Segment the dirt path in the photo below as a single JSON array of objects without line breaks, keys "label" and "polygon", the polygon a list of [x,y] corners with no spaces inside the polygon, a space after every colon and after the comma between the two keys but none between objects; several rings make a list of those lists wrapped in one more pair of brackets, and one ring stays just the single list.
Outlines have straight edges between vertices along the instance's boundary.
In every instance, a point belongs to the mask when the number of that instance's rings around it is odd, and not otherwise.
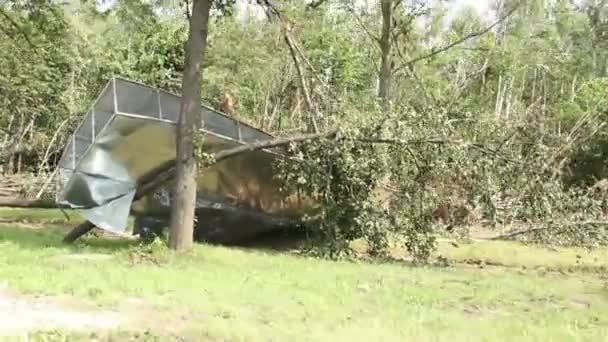
[{"label": "dirt path", "polygon": [[106,311],[89,311],[77,310],[55,300],[40,298],[28,298],[13,294],[0,288],[0,336],[14,335],[23,332],[35,330],[65,329],[70,330],[102,330],[111,329],[125,323],[124,317],[118,312]]}]

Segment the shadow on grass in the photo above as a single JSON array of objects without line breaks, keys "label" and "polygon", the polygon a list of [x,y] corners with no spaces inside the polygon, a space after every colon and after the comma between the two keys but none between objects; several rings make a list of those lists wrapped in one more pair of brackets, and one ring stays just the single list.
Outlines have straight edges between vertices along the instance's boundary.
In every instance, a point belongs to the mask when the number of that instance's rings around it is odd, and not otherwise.
[{"label": "shadow on grass", "polygon": [[[64,223],[48,223],[40,222],[0,223],[0,243],[7,242],[17,244],[19,248],[39,250],[51,248],[64,249],[73,253],[83,252],[112,253],[131,248],[146,242],[139,240],[132,240],[115,237],[107,237],[94,231],[82,237],[72,244],[63,243],[63,238],[75,224],[72,220]],[[298,233],[293,234],[285,231],[265,233],[258,237],[235,243],[212,243],[200,240],[198,243],[222,246],[237,249],[280,254],[299,249],[306,237]]]},{"label": "shadow on grass", "polygon": [[261,251],[267,253],[284,253],[296,250],[302,250],[307,241],[307,236],[304,230],[291,227],[268,231],[242,241],[238,241],[230,243],[218,244],[232,248],[237,248],[243,250],[248,250]]}]

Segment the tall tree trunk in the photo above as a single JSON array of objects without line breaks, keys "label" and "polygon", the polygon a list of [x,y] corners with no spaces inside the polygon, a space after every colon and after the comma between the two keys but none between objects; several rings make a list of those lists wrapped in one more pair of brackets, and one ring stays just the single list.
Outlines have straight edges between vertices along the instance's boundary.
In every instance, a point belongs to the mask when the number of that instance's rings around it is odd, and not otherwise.
[{"label": "tall tree trunk", "polygon": [[185,66],[182,84],[182,97],[177,127],[176,144],[177,148],[176,169],[176,183],[171,210],[169,245],[171,249],[180,250],[187,249],[192,246],[196,197],[196,179],[197,165],[194,154],[194,139],[201,124],[201,65],[206,48],[210,8],[212,0],[194,0],[192,12],[190,19],[189,37],[186,48]]},{"label": "tall tree trunk", "polygon": [[391,55],[392,43],[390,35],[392,28],[392,0],[381,0],[380,5],[381,5],[382,21],[383,22],[381,35],[379,43],[381,52],[381,63],[378,78],[379,82],[378,87],[378,96],[381,100],[384,107],[387,108],[390,102],[390,97],[392,73],[392,60]]}]

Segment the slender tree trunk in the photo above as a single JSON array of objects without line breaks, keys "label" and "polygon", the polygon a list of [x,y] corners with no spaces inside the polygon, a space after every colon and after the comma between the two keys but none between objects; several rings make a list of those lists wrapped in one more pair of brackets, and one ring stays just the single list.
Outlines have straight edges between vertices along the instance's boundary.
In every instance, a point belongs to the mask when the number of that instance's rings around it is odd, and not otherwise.
[{"label": "slender tree trunk", "polygon": [[505,92],[506,93],[507,93],[505,108],[505,118],[508,119],[510,115],[511,108],[513,99],[513,90],[514,80],[515,76],[511,75],[513,76],[510,76],[510,82],[508,86],[508,90],[506,87]]},{"label": "slender tree trunk", "polygon": [[170,248],[177,250],[189,249],[193,242],[194,219],[196,199],[196,179],[197,165],[194,154],[194,139],[201,124],[201,65],[205,52],[208,32],[209,14],[212,0],[194,0],[190,22],[189,37],[186,48],[185,66],[182,84],[182,97],[177,127],[176,144],[177,148],[176,183],[171,211],[169,244]]},{"label": "slender tree trunk", "polygon": [[379,43],[381,52],[381,63],[378,78],[379,83],[378,86],[378,96],[381,100],[384,107],[387,108],[390,102],[390,97],[392,73],[392,60],[391,55],[392,43],[390,35],[392,28],[392,0],[382,0],[380,1],[382,16],[382,30]]},{"label": "slender tree trunk", "polygon": [[531,96],[530,103],[534,103],[536,99],[536,91],[537,73],[537,69],[535,66],[534,71],[534,76],[533,81],[532,92]]},{"label": "slender tree trunk", "polygon": [[310,123],[308,131],[317,132],[319,131],[317,121],[320,115],[312,99],[311,93],[307,85],[305,71],[298,56],[296,45],[291,34],[291,28],[289,25],[285,25],[285,30],[284,37],[285,41],[288,46],[298,77],[299,82],[304,96],[305,101],[310,117],[308,118]]},{"label": "slender tree trunk", "polygon": [[522,76],[522,80],[521,87],[520,89],[518,98],[520,103],[523,103],[523,97],[525,93],[527,80],[527,72],[528,68],[527,67],[523,69]]},{"label": "slender tree trunk", "polygon": [[495,115],[497,119],[501,116],[502,106],[502,91],[503,85],[502,80],[502,76],[500,73],[498,79],[497,94],[495,108]]},{"label": "slender tree trunk", "polygon": [[570,102],[574,102],[576,95],[576,86],[577,76],[575,73],[573,80],[572,79],[571,91]]}]

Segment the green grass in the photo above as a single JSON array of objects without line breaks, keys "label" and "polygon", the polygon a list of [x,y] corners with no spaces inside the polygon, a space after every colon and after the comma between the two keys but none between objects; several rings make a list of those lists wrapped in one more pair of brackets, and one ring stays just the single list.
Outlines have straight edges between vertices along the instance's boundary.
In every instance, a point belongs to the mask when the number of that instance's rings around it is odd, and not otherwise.
[{"label": "green grass", "polygon": [[39,222],[53,222],[57,223],[62,222],[69,222],[73,221],[75,222],[81,218],[80,214],[74,210],[65,210],[66,215],[59,210],[53,209],[36,209],[34,210],[10,208],[4,208],[0,207],[0,220],[5,219],[11,219],[16,221]]},{"label": "green grass", "polygon": [[439,252],[444,256],[453,261],[465,263],[476,263],[480,262],[491,266],[495,265],[507,267],[515,267],[525,269],[543,269],[551,271],[571,272],[575,271],[590,272],[601,272],[608,273],[608,249],[586,250],[582,248],[543,248],[539,246],[528,246],[517,243],[504,241],[479,241],[472,243],[458,244],[458,248],[455,248],[445,241],[439,241]]},{"label": "green grass", "polygon": [[[608,264],[607,251],[550,250],[504,242],[481,242],[454,247],[441,243],[441,255],[457,262],[483,260],[486,264],[503,266],[481,266],[457,263],[449,267],[412,267],[405,263],[362,263],[326,261],[273,252],[198,245],[191,252],[177,255],[161,249],[139,247],[136,242],[88,238],[75,246],[63,246],[60,241],[67,224],[53,224],[44,229],[29,229],[3,223],[0,227],[0,280],[12,290],[23,294],[69,296],[87,305],[124,310],[141,318],[141,324],[95,334],[103,339],[128,340],[138,331],[149,330],[149,334],[139,336],[164,340],[181,336],[187,340],[234,341],[601,341],[608,340],[608,290],[603,277]],[[91,333],[62,331],[54,335],[74,340],[91,340]],[[65,257],[92,253],[111,254],[110,258],[89,260]],[[129,297],[145,304],[125,305]]]}]

